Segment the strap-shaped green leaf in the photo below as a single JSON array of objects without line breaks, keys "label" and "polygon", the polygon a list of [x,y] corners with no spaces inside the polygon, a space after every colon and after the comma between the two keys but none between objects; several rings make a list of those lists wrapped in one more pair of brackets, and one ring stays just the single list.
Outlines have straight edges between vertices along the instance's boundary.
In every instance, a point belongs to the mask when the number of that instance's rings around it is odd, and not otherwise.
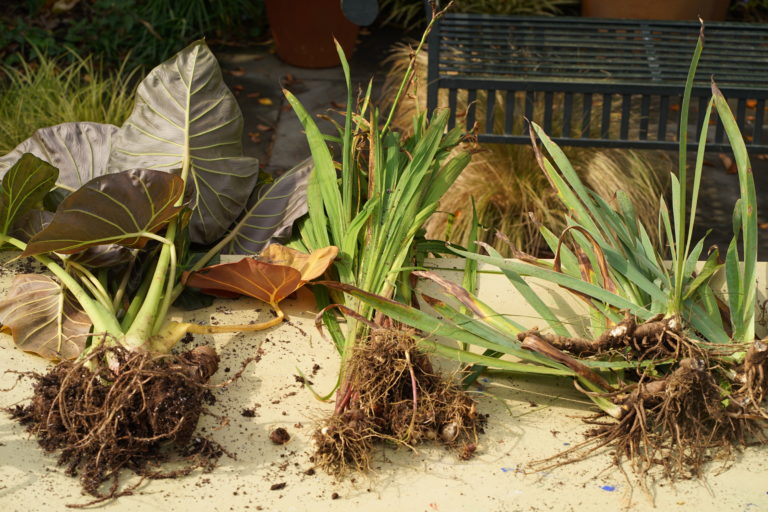
[{"label": "strap-shaped green leaf", "polygon": [[[756,190],[748,153],[737,123],[724,96],[713,82],[712,87],[714,103],[732,148],[738,172],[740,193],[740,199],[735,207],[734,218],[741,224],[739,229],[734,226],[734,241],[738,238],[741,230],[743,259],[742,266],[738,271],[740,284],[736,291],[729,286],[729,295],[738,292],[741,297],[738,305],[739,309],[730,311],[734,322],[734,339],[741,342],[751,342],[755,336],[755,315],[757,280],[756,275],[757,253],[757,209]],[[737,315],[740,320],[734,320]]]},{"label": "strap-shaped green leaf", "polygon": [[191,241],[198,243],[209,243],[221,237],[244,209],[258,178],[258,163],[256,159],[243,156],[242,141],[243,118],[235,98],[223,82],[220,69],[213,54],[203,41],[197,41],[151,71],[138,87],[136,103],[133,112],[115,136],[108,166],[113,171],[144,168],[168,171],[189,167],[187,181],[194,184],[193,213],[190,225]]},{"label": "strap-shaped green leaf", "polygon": [[172,174],[146,169],[138,169],[102,176],[91,181],[66,198],[59,207],[49,225],[31,239],[23,254],[27,256],[49,252],[71,253],[80,251],[88,247],[111,243],[140,248],[146,244],[148,236],[160,230],[181,209],[174,205],[183,192],[183,182],[179,177]]},{"label": "strap-shaped green leaf", "polygon": [[26,152],[10,169],[3,178],[0,188],[0,234],[7,234],[10,230],[12,223],[21,215],[32,209],[37,203],[41,202],[44,197],[54,185],[58,172],[54,167],[35,156]]},{"label": "strap-shaped green leaf", "polygon": [[89,122],[70,122],[39,129],[32,136],[21,143],[8,154],[0,158],[0,176],[9,169],[25,153],[30,153],[57,168],[59,173],[57,183],[73,191],[92,179],[106,173],[111,141],[118,128],[113,125]]},{"label": "strap-shaped green leaf", "polygon": [[0,323],[10,328],[16,345],[22,350],[35,353],[48,359],[70,359],[78,356],[82,350],[91,327],[91,322],[73,298],[60,285],[48,276],[35,274],[22,274],[15,277],[12,286],[5,298],[0,301]]}]

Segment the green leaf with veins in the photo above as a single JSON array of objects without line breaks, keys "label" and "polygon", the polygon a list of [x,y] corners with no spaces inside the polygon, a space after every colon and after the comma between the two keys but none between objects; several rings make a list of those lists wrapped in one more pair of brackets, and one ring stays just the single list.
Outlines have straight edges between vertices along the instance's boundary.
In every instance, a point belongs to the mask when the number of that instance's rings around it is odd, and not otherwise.
[{"label": "green leaf with veins", "polygon": [[166,171],[183,168],[189,163],[189,175],[186,179],[194,188],[193,202],[190,206],[194,209],[190,230],[191,240],[195,243],[209,243],[221,237],[242,211],[258,179],[258,163],[256,159],[244,156],[241,142],[243,119],[235,98],[224,83],[215,57],[203,41],[197,41],[151,71],[138,87],[136,104],[132,113],[114,138],[109,164],[110,170],[123,170],[135,168],[148,168]]},{"label": "green leaf with veins", "polygon": [[0,176],[6,171],[25,153],[30,153],[59,169],[57,184],[71,190],[77,189],[93,178],[106,174],[110,148],[113,135],[117,132],[118,127],[107,124],[88,122],[70,122],[40,129],[5,156],[0,157]]},{"label": "green leaf with veins", "polygon": [[3,178],[0,187],[0,234],[8,234],[15,219],[30,210],[43,199],[50,189],[54,186],[58,173],[57,169],[30,153],[25,153],[9,170]]},{"label": "green leaf with veins", "polygon": [[35,353],[45,358],[53,360],[75,358],[82,352],[92,323],[74,298],[58,283],[48,276],[36,274],[22,274],[16,276],[9,291],[4,299],[0,300],[0,323],[10,328],[15,343],[22,350]]},{"label": "green leaf with veins", "polygon": [[141,249],[148,242],[148,236],[163,228],[181,209],[174,205],[184,191],[182,179],[172,174],[146,169],[137,169],[119,173],[102,176],[92,180],[69,196],[61,203],[49,225],[31,239],[23,255],[27,256],[49,252],[72,253],[81,251],[88,247],[105,244],[117,244]]},{"label": "green leaf with veins", "polygon": [[309,175],[313,166],[312,158],[309,158],[281,175],[270,183],[264,183],[253,195],[248,204],[248,209],[231,232],[231,241],[225,249],[228,254],[257,254],[265,247],[277,239],[283,239],[289,237],[293,222],[307,212],[306,192]]},{"label": "green leaf with veins", "polygon": [[[86,267],[93,268],[101,268],[110,267],[129,262],[132,258],[132,251],[124,246],[112,244],[89,247],[81,252],[71,255],[70,260]],[[31,210],[18,218],[14,223],[10,235],[26,243],[27,243],[38,233],[47,227],[54,217],[54,213],[46,210]]]}]

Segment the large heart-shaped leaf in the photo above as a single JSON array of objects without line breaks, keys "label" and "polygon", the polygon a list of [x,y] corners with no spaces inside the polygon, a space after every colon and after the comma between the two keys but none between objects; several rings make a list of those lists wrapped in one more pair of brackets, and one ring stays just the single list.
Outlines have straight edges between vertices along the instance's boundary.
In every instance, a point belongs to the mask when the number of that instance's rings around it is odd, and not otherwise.
[{"label": "large heart-shaped leaf", "polygon": [[7,234],[10,230],[11,226],[15,219],[33,208],[35,204],[39,203],[54,185],[58,172],[54,167],[35,156],[26,152],[10,169],[3,178],[0,188],[0,234]]},{"label": "large heart-shaped leaf", "polygon": [[215,58],[203,41],[197,41],[150,72],[138,87],[135,108],[114,139],[109,164],[111,170],[123,170],[135,168],[148,168],[168,171],[189,165],[189,182],[193,183],[195,192],[192,206],[195,210],[191,222],[191,240],[197,243],[209,243],[221,237],[243,210],[258,178],[258,160],[243,156],[241,139],[243,123],[242,115],[235,99],[222,80],[221,72]]},{"label": "large heart-shaped leaf", "polygon": [[9,328],[16,344],[22,350],[35,353],[50,360],[70,359],[78,356],[82,350],[91,327],[91,322],[74,298],[49,276],[34,274],[22,274],[15,277],[10,290],[4,299],[0,301],[0,323]]},{"label": "large heart-shaped leaf", "polygon": [[106,173],[111,141],[118,128],[112,125],[89,122],[70,122],[40,129],[5,156],[0,157],[0,175],[4,174],[25,153],[31,153],[59,170],[58,184],[62,185],[71,190],[75,190],[92,179]]},{"label": "large heart-shaped leaf", "polygon": [[[193,273],[185,275],[185,285],[199,289],[203,292],[222,297],[232,297],[243,295],[259,299],[273,306],[298,289],[309,280],[322,274],[332,262],[338,252],[337,248],[332,246],[317,250],[309,255],[273,243],[269,248],[275,248],[268,254],[264,254],[265,260],[246,258],[236,262],[214,265]],[[275,257],[278,263],[267,261],[270,256]]]},{"label": "large heart-shaped leaf", "polygon": [[9,234],[25,243],[27,243],[38,233],[49,225],[55,213],[45,210],[34,209],[27,212],[17,218],[13,224]]},{"label": "large heart-shaped leaf", "polygon": [[49,225],[31,239],[23,254],[27,256],[48,252],[73,253],[91,246],[106,244],[119,244],[129,247],[142,248],[148,240],[147,235],[159,231],[181,208],[174,205],[183,193],[182,179],[172,174],[146,169],[136,169],[95,178],[69,196],[61,203]]},{"label": "large heart-shaped leaf", "polygon": [[263,184],[252,196],[248,204],[248,209],[233,230],[233,238],[225,250],[231,254],[256,254],[275,240],[289,237],[293,223],[307,212],[306,192],[308,179],[314,163],[310,158],[281,175],[272,182]]},{"label": "large heart-shaped leaf", "polygon": [[123,245],[113,244],[108,244],[89,247],[86,249],[71,256],[69,260],[89,268],[103,268],[112,267],[130,262],[134,257],[132,251]]},{"label": "large heart-shaped leaf", "polygon": [[198,288],[205,293],[221,297],[231,298],[243,295],[259,299],[269,304],[276,304],[299,288],[302,284],[300,271],[287,266],[275,265],[247,257],[235,262],[216,265],[204,268],[187,276],[186,285],[191,287]]}]

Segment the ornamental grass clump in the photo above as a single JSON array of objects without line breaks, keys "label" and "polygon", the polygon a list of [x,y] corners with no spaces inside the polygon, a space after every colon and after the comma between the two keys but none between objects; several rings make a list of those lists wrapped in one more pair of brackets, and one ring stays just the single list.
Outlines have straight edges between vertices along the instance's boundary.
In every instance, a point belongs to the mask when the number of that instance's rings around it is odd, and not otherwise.
[{"label": "ornamental grass clump", "polygon": [[[68,473],[80,475],[83,490],[101,502],[132,491],[120,485],[121,469],[131,469],[148,479],[182,475],[200,466],[209,470],[224,450],[213,442],[193,435],[199,416],[210,396],[209,380],[217,370],[219,360],[214,348],[203,346],[179,353],[169,352],[184,335],[258,331],[278,324],[285,317],[278,303],[308,281],[322,274],[338,252],[335,247],[324,247],[306,255],[269,241],[302,214],[309,163],[305,162],[268,184],[258,184],[258,162],[241,154],[242,116],[233,95],[224,85],[216,59],[201,40],[152,70],[138,86],[135,108],[122,127],[96,123],[67,123],[41,129],[0,160],[0,246],[13,247],[42,264],[53,275],[19,274],[0,304],[0,322],[19,348],[60,363],[44,374],[21,373],[35,381],[31,403],[14,407],[10,413],[35,436],[44,450],[57,452]],[[275,312],[274,318],[246,325],[202,325],[168,320],[169,307],[180,299],[186,307],[211,304],[204,294],[231,297],[245,295],[265,301]],[[190,462],[183,470],[163,471],[156,464],[168,444]],[[236,248],[259,256],[206,267],[219,254]],[[192,252],[193,244],[212,246],[205,254]]]},{"label": "ornamental grass clump", "polygon": [[[539,328],[532,328],[494,310],[466,290],[430,272],[412,273],[435,282],[451,300],[424,297],[441,319],[419,310],[348,286],[344,290],[395,319],[421,331],[420,345],[473,366],[467,382],[488,368],[504,373],[549,375],[573,378],[575,386],[594,402],[608,419],[595,421],[586,442],[532,465],[536,470],[588,457],[596,448],[609,447],[618,463],[627,458],[641,477],[658,473],[670,479],[700,476],[706,462],[731,455],[738,448],[765,441],[768,344],[755,336],[757,233],[755,188],[744,142],[726,99],[714,83],[702,126],[707,127],[714,108],[728,136],[738,168],[740,197],[733,211],[734,234],[723,260],[715,247],[704,257],[704,240],[694,241],[692,235],[708,131],[702,130],[689,186],[687,154],[687,118],[695,72],[703,47],[703,28],[684,90],[681,113],[679,172],[672,176],[672,209],[661,199],[660,220],[670,252],[656,250],[627,197],[619,191],[616,209],[584,185],[558,146],[534,123],[530,129],[539,166],[570,212],[569,226],[558,236],[544,228],[542,233],[555,255],[554,260],[541,260],[517,251],[517,260],[507,260],[485,243],[486,255],[456,249],[456,254],[497,267],[539,316]],[[590,309],[588,333],[574,333],[568,319],[559,317],[556,309],[550,308],[528,281],[532,278],[556,285],[573,294]],[[719,271],[725,275],[725,294],[712,280]],[[440,337],[461,342],[460,348],[442,343]]]},{"label": "ornamental grass clump", "polygon": [[[479,143],[477,152],[461,174],[441,198],[438,209],[425,225],[427,237],[444,240],[464,246],[476,241],[489,243],[504,256],[512,257],[511,246],[495,237],[496,232],[503,232],[516,250],[543,257],[550,251],[540,231],[541,225],[557,233],[567,226],[568,210],[561,202],[538,166],[532,148],[521,144],[501,144]],[[661,243],[656,221],[658,213],[655,204],[646,199],[668,193],[670,173],[674,167],[672,160],[664,151],[641,151],[573,146],[563,150],[584,183],[601,196],[610,199],[616,190],[623,190],[628,196],[654,244]],[[410,133],[413,117],[425,109],[427,86],[427,55],[421,52],[414,60],[414,85],[398,104],[392,122],[396,129],[404,133]],[[400,44],[395,46],[387,61],[391,66],[384,84],[385,101],[391,101],[397,93],[401,76],[411,61],[412,53],[410,46]],[[509,108],[518,113],[526,110],[526,95],[517,94],[507,98],[505,92],[496,92],[494,122],[494,133],[504,132],[504,109]],[[461,125],[469,107],[473,108],[477,119],[486,119],[486,91],[480,90],[474,103],[469,105],[467,92],[459,91],[455,106],[457,121]],[[551,125],[556,132],[562,132],[562,96],[555,95]],[[535,95],[533,112],[544,112],[545,99],[542,93]],[[481,228],[473,239],[469,237],[474,225],[472,211],[473,203]],[[525,121],[517,115],[510,131],[521,134]],[[449,105],[447,90],[438,96],[438,105],[445,108]],[[593,126],[599,126],[599,107],[596,103],[593,109]],[[576,108],[580,108],[580,99],[576,98]]]},{"label": "ornamental grass clump", "polygon": [[133,86],[136,70],[127,69],[125,60],[115,71],[105,71],[92,56],[81,56],[73,50],[68,50],[69,61],[62,57],[52,57],[35,47],[35,60],[22,59],[15,67],[4,66],[0,71],[0,154],[5,154],[34,133],[38,128],[68,122],[94,122],[119,125],[129,116],[133,104]]},{"label": "ornamental grass clump", "polygon": [[[339,126],[339,137],[330,138],[341,146],[341,163],[334,162],[326,141],[305,109],[289,91],[284,92],[305,128],[315,165],[307,186],[308,216],[300,225],[297,246],[310,251],[330,245],[339,247],[339,256],[334,264],[335,277],[344,285],[355,286],[379,295],[409,300],[410,290],[409,269],[420,262],[427,251],[445,251],[445,245],[423,240],[423,225],[436,209],[440,198],[468,163],[471,154],[466,149],[449,156],[462,141],[460,130],[446,131],[448,111],[437,111],[429,121],[424,113],[413,119],[413,136],[405,137],[392,129],[392,109],[385,118],[370,101],[370,88],[354,109],[348,65],[339,49],[349,92],[343,126]],[[324,322],[342,358],[334,414],[323,423],[314,436],[318,450],[314,460],[333,473],[341,473],[350,468],[367,469],[371,445],[379,440],[409,446],[430,438],[455,446],[474,443],[481,420],[470,400],[451,381],[438,376],[407,334],[390,335],[379,327],[388,321],[374,315],[373,309],[353,298],[347,300],[337,291],[316,287]],[[332,310],[358,313],[348,317],[345,333]],[[403,76],[398,97],[405,93],[414,72],[411,66]],[[445,429],[455,429],[455,434],[440,436]],[[415,51],[420,52],[427,33]]]}]

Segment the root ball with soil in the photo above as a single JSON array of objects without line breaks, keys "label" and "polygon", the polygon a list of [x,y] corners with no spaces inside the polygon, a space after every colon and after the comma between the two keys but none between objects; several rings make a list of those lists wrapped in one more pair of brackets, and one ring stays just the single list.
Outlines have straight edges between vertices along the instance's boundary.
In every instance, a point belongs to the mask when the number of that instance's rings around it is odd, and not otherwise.
[{"label": "root ball with soil", "polygon": [[317,448],[314,459],[319,466],[334,474],[342,474],[347,470],[369,470],[371,450],[377,442],[386,441],[411,448],[426,441],[432,441],[457,450],[461,458],[472,458],[486,418],[478,413],[474,400],[457,385],[434,369],[427,355],[418,349],[415,340],[407,333],[393,330],[380,329],[371,331],[367,338],[358,342],[346,364],[345,383],[338,394],[335,412],[324,421],[313,437]]},{"label": "root ball with soil", "polygon": [[[525,348],[547,345],[566,364],[573,360],[566,352],[576,355],[605,356],[610,353],[621,353],[636,364],[636,371],[626,373],[612,392],[604,395],[621,408],[616,421],[587,420],[597,425],[587,433],[587,441],[554,457],[533,463],[533,468],[538,469],[584,459],[597,448],[608,447],[614,449],[616,464],[626,457],[640,476],[648,476],[653,468],[660,469],[663,477],[671,480],[700,477],[705,463],[714,460],[728,461],[735,450],[756,442],[766,442],[765,430],[767,417],[761,403],[768,387],[765,379],[768,363],[766,344],[758,340],[748,348],[742,364],[736,365],[734,355],[739,348],[720,354],[707,345],[683,335],[679,320],[654,318],[645,322],[638,322],[636,318],[627,317],[623,321],[593,341],[558,337],[531,331],[520,334]],[[641,369],[644,362],[653,364]]]},{"label": "root ball with soil", "polygon": [[[127,468],[147,479],[168,478],[187,474],[196,468],[211,469],[224,451],[213,441],[192,437],[205,403],[213,399],[206,384],[218,367],[219,359],[214,349],[204,346],[176,355],[155,356],[148,352],[131,351],[117,347],[96,349],[87,357],[74,362],[65,360],[45,374],[26,374],[34,380],[34,394],[29,404],[16,406],[9,412],[34,435],[45,452],[59,452],[59,465],[65,466],[68,474],[80,476],[83,490],[101,501],[130,493],[136,486],[120,489],[120,471]],[[181,455],[186,463],[179,469],[165,471],[159,470],[158,461],[168,458],[172,452]],[[101,486],[110,479],[112,484],[105,491]]]}]

